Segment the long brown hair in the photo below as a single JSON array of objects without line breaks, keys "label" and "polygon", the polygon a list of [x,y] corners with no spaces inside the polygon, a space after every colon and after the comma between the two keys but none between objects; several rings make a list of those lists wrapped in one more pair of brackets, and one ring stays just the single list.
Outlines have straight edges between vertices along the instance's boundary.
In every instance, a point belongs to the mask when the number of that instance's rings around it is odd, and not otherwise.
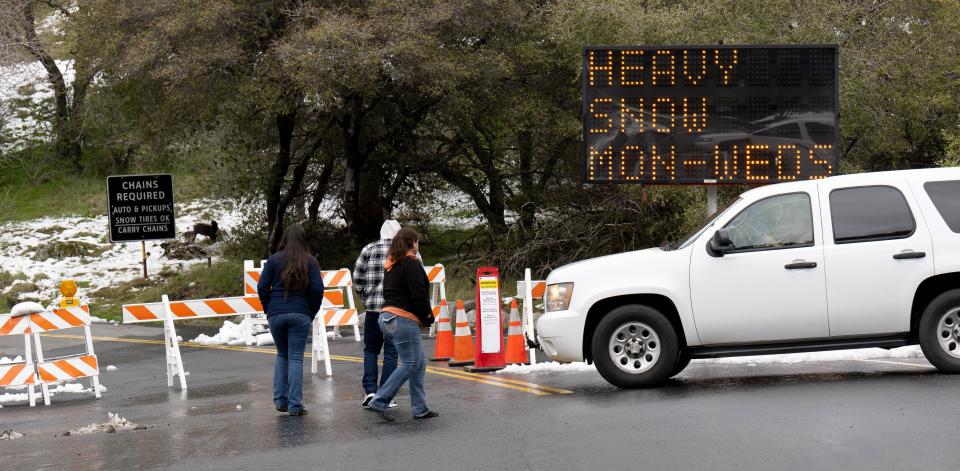
[{"label": "long brown hair", "polygon": [[311,265],[316,265],[316,260],[312,255],[307,244],[305,232],[299,224],[291,224],[285,231],[282,239],[278,247],[281,258],[284,262],[285,267],[281,275],[285,290],[285,299],[291,292],[304,291],[309,285],[309,270]]},{"label": "long brown hair", "polygon": [[399,263],[414,247],[419,238],[419,234],[414,230],[410,228],[401,228],[393,238],[388,253],[388,259],[395,263]]}]

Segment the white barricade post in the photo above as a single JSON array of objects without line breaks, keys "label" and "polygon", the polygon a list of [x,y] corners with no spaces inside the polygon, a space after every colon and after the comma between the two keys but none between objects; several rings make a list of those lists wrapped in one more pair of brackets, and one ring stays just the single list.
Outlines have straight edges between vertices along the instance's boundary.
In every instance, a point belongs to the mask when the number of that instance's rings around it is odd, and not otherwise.
[{"label": "white barricade post", "polygon": [[[99,367],[97,357],[94,350],[90,325],[89,306],[78,306],[37,313],[29,315],[37,356],[37,375],[40,383],[45,405],[51,404],[48,384],[89,378],[91,388],[96,398],[100,398]],[[82,328],[84,332],[85,344],[85,351],[82,353],[47,359],[43,355],[40,333],[62,330],[72,328]]]},{"label": "white barricade post", "polygon": [[31,407],[36,406],[36,397],[35,386],[37,382],[36,370],[32,355],[30,338],[31,330],[31,322],[28,316],[13,317],[9,315],[0,315],[0,336],[24,335],[24,361],[0,365],[0,387],[16,387],[27,386],[29,402]]},{"label": "white barricade post", "polygon": [[[439,318],[441,302],[446,300],[445,281],[445,268],[441,263],[430,267],[424,266],[431,289],[430,300],[433,313],[435,318]],[[436,322],[431,325],[429,332],[429,337],[435,337],[437,329],[437,324]]]},{"label": "white barricade post", "polygon": [[528,267],[524,274],[524,281],[518,281],[517,285],[517,297],[521,298],[523,306],[522,323],[527,346],[527,350],[531,364],[535,363],[535,350],[529,346],[536,343],[535,324],[534,322],[533,307],[535,298],[543,301],[545,293],[546,285],[546,281],[542,280],[532,280],[531,271]]}]

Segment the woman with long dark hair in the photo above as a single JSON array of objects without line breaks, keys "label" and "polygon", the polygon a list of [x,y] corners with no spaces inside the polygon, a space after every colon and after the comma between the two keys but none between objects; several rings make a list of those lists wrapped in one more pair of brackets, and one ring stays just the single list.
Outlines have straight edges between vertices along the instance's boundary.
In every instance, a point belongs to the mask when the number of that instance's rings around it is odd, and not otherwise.
[{"label": "woman with long dark hair", "polygon": [[380,413],[388,421],[395,420],[386,413],[390,403],[404,383],[409,381],[412,411],[415,419],[431,418],[440,415],[427,407],[424,386],[426,361],[421,342],[421,329],[430,326],[434,320],[429,300],[429,285],[423,265],[417,258],[419,247],[419,234],[412,229],[402,227],[392,240],[387,261],[384,265],[383,291],[384,303],[378,322],[384,337],[392,341],[399,355],[399,365],[379,389],[369,404],[369,409]]},{"label": "woman with long dark hair", "polygon": [[267,318],[277,351],[274,381],[274,403],[277,411],[287,412],[292,416],[308,414],[302,403],[303,359],[306,341],[313,320],[322,304],[324,288],[318,263],[310,251],[306,241],[304,230],[296,223],[287,228],[280,243],[278,252],[271,256],[264,265],[258,285],[258,294]]}]

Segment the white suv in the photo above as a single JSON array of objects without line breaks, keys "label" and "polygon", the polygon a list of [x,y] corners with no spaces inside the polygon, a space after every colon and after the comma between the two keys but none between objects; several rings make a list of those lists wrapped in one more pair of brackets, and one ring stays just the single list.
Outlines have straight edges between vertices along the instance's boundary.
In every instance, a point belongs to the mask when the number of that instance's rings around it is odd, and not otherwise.
[{"label": "white suv", "polygon": [[537,341],[550,358],[561,361],[593,361],[606,381],[621,387],[653,386],[680,372],[691,359],[871,347],[890,348],[919,343],[928,360],[943,372],[960,373],[960,167],[847,175],[772,185],[749,190],[684,241],[662,247],[590,259],[561,267],[548,275],[545,314],[537,321]]}]

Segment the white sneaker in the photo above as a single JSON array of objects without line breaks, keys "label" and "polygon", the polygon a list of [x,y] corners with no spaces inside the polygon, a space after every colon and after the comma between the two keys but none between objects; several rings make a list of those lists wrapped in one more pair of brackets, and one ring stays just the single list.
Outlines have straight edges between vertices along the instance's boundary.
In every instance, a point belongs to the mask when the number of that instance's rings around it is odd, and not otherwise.
[{"label": "white sneaker", "polygon": [[388,408],[394,408],[398,407],[398,405],[396,401],[391,401],[389,405],[388,404]]},{"label": "white sneaker", "polygon": [[369,404],[375,395],[376,394],[370,393],[365,396],[362,402],[362,408],[369,408]]}]

